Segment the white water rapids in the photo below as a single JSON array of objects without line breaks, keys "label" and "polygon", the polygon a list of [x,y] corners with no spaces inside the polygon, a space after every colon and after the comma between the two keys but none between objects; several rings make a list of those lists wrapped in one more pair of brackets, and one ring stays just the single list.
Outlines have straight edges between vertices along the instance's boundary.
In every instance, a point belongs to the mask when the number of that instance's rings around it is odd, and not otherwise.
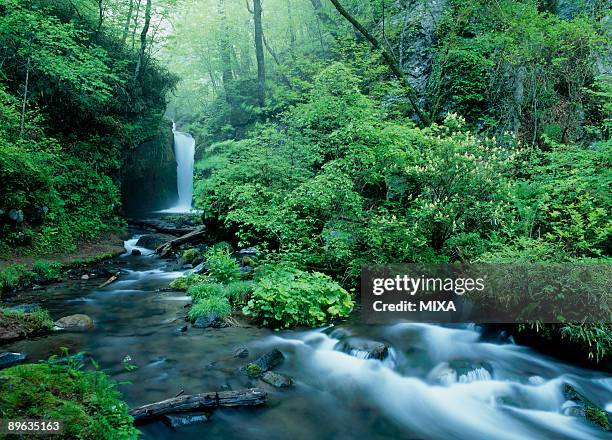
[{"label": "white water rapids", "polygon": [[[566,414],[571,402],[565,399],[562,391],[565,384],[569,384],[591,396],[612,396],[612,378],[563,364],[516,345],[481,342],[479,332],[473,329],[447,328],[433,325],[402,323],[386,327],[381,335],[392,347],[392,361],[379,361],[338,351],[336,333],[309,332],[285,337],[274,336],[260,342],[262,348],[276,347],[289,356],[291,365],[299,365],[299,378],[304,386],[322,391],[347,405],[357,401],[417,438],[442,440],[473,439],[523,440],[529,439],[604,439],[612,436],[580,419]],[[493,367],[492,374],[481,368],[476,368],[465,376],[448,379],[439,374],[455,359],[468,359],[475,362],[484,361]]]}]

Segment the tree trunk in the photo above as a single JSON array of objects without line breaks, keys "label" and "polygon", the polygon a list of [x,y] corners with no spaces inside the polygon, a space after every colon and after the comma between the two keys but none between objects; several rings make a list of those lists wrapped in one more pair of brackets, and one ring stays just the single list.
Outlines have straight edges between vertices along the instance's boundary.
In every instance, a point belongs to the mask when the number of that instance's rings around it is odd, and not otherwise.
[{"label": "tree trunk", "polygon": [[255,25],[255,44],[258,74],[258,97],[260,106],[265,106],[265,96],[266,92],[265,83],[266,78],[263,35],[262,18],[262,13],[261,0],[254,0],[253,12]]},{"label": "tree trunk", "polygon": [[122,41],[124,45],[126,44],[129,32],[131,20],[132,20],[132,16],[134,4],[134,0],[130,0],[129,5],[128,11],[124,28],[122,36]]},{"label": "tree trunk", "polygon": [[140,42],[141,42],[139,55],[134,75],[134,79],[137,80],[139,76],[142,65],[144,61],[147,40],[147,36],[149,29],[151,18],[151,14],[152,0],[147,0],[145,12],[145,22],[141,33]]},{"label": "tree trunk", "polygon": [[135,18],[134,19],[134,23],[131,40],[132,40],[132,52],[135,48],[135,38],[138,24],[138,20],[140,15],[140,11],[142,3],[142,0],[138,0],[138,1]]},{"label": "tree trunk", "polygon": [[226,391],[205,393],[190,395],[184,395],[132,409],[128,412],[134,419],[134,424],[142,424],[156,419],[167,414],[204,410],[208,410],[220,407],[257,406],[264,404],[266,401],[266,392],[257,388],[252,388],[233,391]]},{"label": "tree trunk", "polygon": [[222,64],[222,78],[224,87],[227,95],[229,85],[234,78],[232,69],[230,43],[228,36],[227,23],[227,18],[225,8],[224,0],[218,0],[218,12],[220,16],[220,39],[219,43],[220,49],[220,56]]},{"label": "tree trunk", "polygon": [[287,0],[288,23],[288,29],[290,41],[290,47],[292,55],[293,56],[296,40],[296,36],[293,23],[292,1],[291,0]]},{"label": "tree trunk", "polygon": [[25,123],[25,117],[27,101],[29,88],[29,81],[31,62],[31,57],[28,57],[26,68],[26,75],[24,93],[23,98],[21,115],[20,124],[20,133],[18,137],[23,138]]},{"label": "tree trunk", "polygon": [[100,33],[102,26],[104,18],[104,0],[98,0],[98,9],[99,13],[98,24],[96,32],[96,36]]},{"label": "tree trunk", "polygon": [[201,226],[201,227],[187,234],[167,242],[160,246],[156,249],[156,253],[158,254],[163,258],[171,255],[174,250],[183,244],[188,243],[194,243],[200,241],[205,237],[206,233],[206,226]]},{"label": "tree trunk", "polygon": [[[414,90],[403,71],[400,68],[394,56],[386,49],[382,46],[380,42],[341,5],[338,0],[330,0],[340,14],[350,22],[370,43],[375,50],[380,52],[385,62],[389,67],[402,86],[407,96],[414,111],[418,116],[422,123],[428,125],[431,123],[430,119],[420,107],[418,104],[418,99]],[[319,0],[312,0],[314,2]]]}]

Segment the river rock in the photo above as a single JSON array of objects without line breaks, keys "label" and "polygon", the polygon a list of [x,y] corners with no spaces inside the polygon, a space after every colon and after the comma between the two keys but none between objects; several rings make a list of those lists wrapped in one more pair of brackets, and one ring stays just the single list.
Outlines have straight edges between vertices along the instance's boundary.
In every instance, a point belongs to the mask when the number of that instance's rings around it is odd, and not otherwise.
[{"label": "river rock", "polygon": [[9,219],[15,223],[16,223],[20,224],[24,222],[24,215],[22,210],[13,209],[9,211]]},{"label": "river rock", "polygon": [[192,425],[198,423],[202,423],[208,421],[209,419],[206,415],[202,414],[185,414],[183,415],[167,415],[162,418],[162,421],[168,426],[173,429],[181,428],[182,427]]},{"label": "river rock", "polygon": [[233,355],[236,358],[245,358],[249,356],[249,352],[247,348],[245,347],[239,347],[234,350]]},{"label": "river rock", "polygon": [[479,361],[461,360],[453,360],[449,362],[449,367],[456,371],[457,377],[457,381],[460,383],[469,383],[477,381],[492,380],[493,368],[488,362]]},{"label": "river rock", "polygon": [[138,249],[132,249],[131,254],[133,256],[141,256],[142,254],[142,252]]},{"label": "river rock", "polygon": [[208,270],[207,264],[203,262],[194,267],[191,273],[197,274],[201,274]]},{"label": "river rock", "polygon": [[8,352],[0,353],[0,369],[8,368],[17,364],[23,363],[27,357],[25,354],[19,353]]},{"label": "river rock", "polygon": [[150,234],[141,236],[137,241],[136,246],[142,247],[153,250],[157,249],[158,247],[167,242],[175,239],[176,237],[166,234],[156,233],[154,234]]},{"label": "river rock", "polygon": [[94,324],[93,320],[89,316],[82,314],[76,314],[61,318],[55,322],[56,326],[63,330],[74,331],[88,331],[94,329]]},{"label": "river rock", "polygon": [[277,366],[282,363],[284,359],[284,355],[277,349],[273,349],[273,350],[263,355],[255,361],[241,368],[241,372],[242,372],[250,377],[258,377],[269,370]]},{"label": "river rock", "polygon": [[590,422],[596,425],[605,431],[612,431],[612,414],[601,408],[581,393],[571,384],[566,384],[563,386],[562,393],[566,400],[561,409],[564,414],[576,417],[583,417]]},{"label": "river rock", "polygon": [[372,359],[383,360],[387,358],[389,354],[389,345],[380,342],[363,339],[355,337],[350,337],[337,343],[334,349],[351,355],[352,356],[362,359]]},{"label": "river rock", "polygon": [[292,378],[286,375],[270,371],[266,371],[261,376],[261,380],[277,388],[287,388],[292,386],[294,382]]},{"label": "river rock", "polygon": [[197,318],[193,324],[193,328],[210,328],[208,327],[217,328],[221,328],[227,326],[225,322],[218,314],[214,313],[210,313],[201,315]]}]

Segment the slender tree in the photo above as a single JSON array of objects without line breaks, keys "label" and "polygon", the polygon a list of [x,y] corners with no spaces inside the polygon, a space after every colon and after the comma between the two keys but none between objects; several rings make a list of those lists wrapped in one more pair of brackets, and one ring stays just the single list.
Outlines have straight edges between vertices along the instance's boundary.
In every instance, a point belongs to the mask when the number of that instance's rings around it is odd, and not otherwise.
[{"label": "slender tree", "polygon": [[231,45],[228,34],[227,19],[224,0],[218,0],[217,6],[218,8],[218,13],[220,17],[220,24],[219,31],[220,35],[219,42],[220,55],[222,66],[222,75],[223,85],[227,94],[229,85],[234,78],[231,59]]},{"label": "slender tree", "polygon": [[122,41],[125,46],[127,40],[130,28],[130,23],[131,23],[134,6],[134,0],[130,0],[127,14],[123,32],[122,37]]},{"label": "slender tree", "polygon": [[258,95],[259,103],[262,107],[265,103],[265,96],[266,92],[265,85],[266,75],[265,68],[264,45],[263,38],[262,11],[261,0],[254,0],[253,9],[255,28],[255,44],[258,74]]},{"label": "slender tree", "polygon": [[147,36],[150,26],[151,16],[152,0],[147,0],[145,11],[145,20],[140,39],[141,44],[137,64],[135,70],[134,79],[138,79],[142,65],[143,64],[146,50]]}]

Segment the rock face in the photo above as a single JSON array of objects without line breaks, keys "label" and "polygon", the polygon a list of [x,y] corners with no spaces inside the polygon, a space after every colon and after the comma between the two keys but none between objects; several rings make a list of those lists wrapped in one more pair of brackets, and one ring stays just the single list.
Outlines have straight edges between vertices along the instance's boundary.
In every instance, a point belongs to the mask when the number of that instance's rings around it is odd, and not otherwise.
[{"label": "rock face", "polygon": [[136,215],[140,213],[154,211],[167,208],[175,204],[178,199],[177,182],[177,166],[174,151],[174,139],[171,122],[167,122],[159,136],[141,145],[137,148],[129,151],[124,158],[124,165],[121,178],[122,182],[121,189],[124,213]]},{"label": "rock face", "polygon": [[8,368],[14,365],[22,363],[26,360],[27,355],[20,353],[4,352],[0,354],[0,369]]},{"label": "rock face", "polygon": [[94,324],[93,320],[89,316],[82,314],[76,314],[61,318],[55,322],[56,326],[64,330],[71,331],[89,331],[94,329]]},{"label": "rock face", "polygon": [[281,374],[270,371],[267,371],[261,375],[261,380],[277,388],[287,388],[292,386],[294,382],[292,378],[286,375]]},{"label": "rock face", "polygon": [[177,238],[171,235],[157,233],[155,234],[150,234],[141,236],[137,242],[136,246],[142,247],[153,250],[165,243],[172,240]]},{"label": "rock face", "polygon": [[447,0],[408,0],[404,10],[399,18],[404,24],[400,36],[399,60],[401,68],[409,74],[410,81],[416,92],[421,96],[425,91],[431,71],[433,56],[432,46],[437,42],[437,25],[441,20],[447,6]]}]

